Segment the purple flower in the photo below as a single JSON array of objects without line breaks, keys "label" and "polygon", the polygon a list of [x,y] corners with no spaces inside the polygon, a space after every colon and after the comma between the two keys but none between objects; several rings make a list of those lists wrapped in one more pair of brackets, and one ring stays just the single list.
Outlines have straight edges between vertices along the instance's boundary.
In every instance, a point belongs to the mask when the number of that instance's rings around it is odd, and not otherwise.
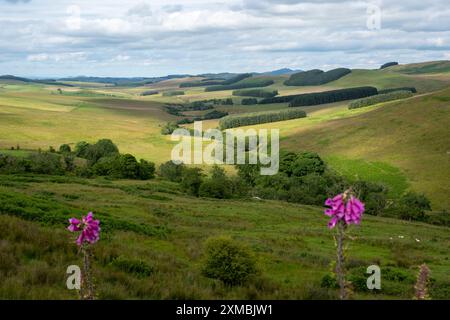
[{"label": "purple flower", "polygon": [[339,221],[342,221],[346,224],[359,224],[361,220],[362,215],[364,211],[364,204],[360,200],[356,198],[352,195],[348,196],[347,194],[340,194],[331,199],[331,197],[325,201],[325,205],[329,207],[329,208],[325,210],[325,214],[331,218],[328,224],[329,229],[334,228]]},{"label": "purple flower", "polygon": [[101,221],[97,220],[94,220],[92,212],[89,212],[87,216],[83,216],[81,221],[75,218],[68,219],[70,224],[67,229],[72,232],[82,231],[76,241],[77,245],[82,246],[84,242],[92,244],[99,240],[100,230],[101,230],[99,225]]}]

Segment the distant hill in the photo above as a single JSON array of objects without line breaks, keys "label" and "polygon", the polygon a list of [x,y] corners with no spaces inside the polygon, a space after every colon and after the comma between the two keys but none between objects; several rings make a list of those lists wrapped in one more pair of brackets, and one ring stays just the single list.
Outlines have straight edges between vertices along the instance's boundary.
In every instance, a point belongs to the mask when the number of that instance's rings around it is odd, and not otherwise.
[{"label": "distant hill", "polygon": [[0,80],[7,81],[16,81],[28,83],[33,83],[44,84],[62,86],[70,87],[73,85],[62,83],[52,79],[42,80],[36,80],[10,75],[2,75],[1,77],[0,75]]},{"label": "distant hill", "polygon": [[283,69],[279,69],[271,71],[260,73],[258,74],[263,75],[270,75],[274,76],[283,75],[288,75],[296,73],[302,72],[302,70],[295,70],[288,68],[281,68]]}]

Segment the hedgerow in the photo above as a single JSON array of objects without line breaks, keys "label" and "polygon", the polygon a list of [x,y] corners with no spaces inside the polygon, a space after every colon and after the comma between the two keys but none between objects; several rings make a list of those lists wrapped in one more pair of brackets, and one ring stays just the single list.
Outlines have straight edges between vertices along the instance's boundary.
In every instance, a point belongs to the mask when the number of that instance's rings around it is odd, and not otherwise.
[{"label": "hedgerow", "polygon": [[265,123],[281,121],[286,120],[306,117],[305,111],[297,109],[287,109],[283,110],[266,112],[260,112],[241,114],[237,115],[233,115],[222,118],[219,122],[219,126],[221,130],[236,127],[258,124]]},{"label": "hedgerow", "polygon": [[348,108],[353,109],[370,106],[376,104],[384,102],[396,100],[406,98],[413,96],[413,93],[410,91],[395,91],[388,93],[384,94],[380,94],[373,96],[361,99],[356,100],[350,103]]},{"label": "hedgerow", "polygon": [[232,92],[233,96],[245,96],[259,98],[269,98],[274,97],[278,95],[278,91],[276,90],[255,89],[254,89],[249,89],[245,90],[236,90]]}]

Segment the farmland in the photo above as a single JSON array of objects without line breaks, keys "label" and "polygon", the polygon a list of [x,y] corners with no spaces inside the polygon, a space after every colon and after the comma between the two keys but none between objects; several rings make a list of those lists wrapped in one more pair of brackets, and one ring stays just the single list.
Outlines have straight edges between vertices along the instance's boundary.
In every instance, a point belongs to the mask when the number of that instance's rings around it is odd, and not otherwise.
[{"label": "farmland", "polygon": [[[0,258],[0,299],[77,299],[76,294],[67,290],[61,278],[66,266],[75,263],[79,258],[63,221],[75,215],[92,211],[105,223],[105,231],[96,247],[94,264],[98,299],[336,299],[336,290],[323,284],[323,278],[331,272],[334,255],[333,231],[326,229],[327,220],[321,207],[251,196],[246,199],[215,199],[188,195],[180,184],[159,177],[146,181],[128,180],[109,177],[20,173],[15,175],[0,174]],[[395,66],[379,70],[355,69],[333,81],[318,85],[299,86],[285,85],[290,75],[247,75],[235,83],[192,76],[145,84],[112,85],[96,82],[65,81],[66,86],[4,79],[0,81],[0,154],[21,159],[66,144],[73,149],[79,141],[93,143],[100,139],[111,139],[123,153],[153,162],[158,166],[170,159],[174,142],[160,130],[169,123],[186,120],[178,126],[192,128],[191,120],[213,111],[227,112],[232,118],[277,114],[291,110],[289,102],[245,105],[236,90],[250,91],[259,103],[266,93],[279,92],[279,97],[367,86],[382,89],[415,87],[418,94],[349,111],[350,100],[294,108],[307,117],[247,126],[243,129],[279,129],[281,151],[315,152],[323,158],[330,170],[353,182],[361,180],[386,185],[388,201],[394,201],[411,190],[424,195],[431,200],[431,215],[447,214],[450,207],[450,134],[450,82],[449,61]],[[362,226],[351,229],[349,273],[355,285],[354,298],[359,299],[411,299],[418,263],[426,262],[432,271],[431,296],[437,299],[449,298],[448,226],[378,216],[364,215]],[[204,260],[205,241],[212,236],[228,236],[249,246],[256,256],[259,275],[246,285],[230,287],[203,275],[200,268]],[[387,269],[390,276],[381,292],[375,294],[357,285],[365,278],[365,266],[377,264]],[[203,129],[218,128],[220,119],[204,120]],[[144,270],[141,274],[123,266],[137,261]],[[178,115],[170,112],[170,106],[182,106]],[[226,173],[235,177],[235,169],[228,165]],[[200,166],[207,175],[210,167]]]}]

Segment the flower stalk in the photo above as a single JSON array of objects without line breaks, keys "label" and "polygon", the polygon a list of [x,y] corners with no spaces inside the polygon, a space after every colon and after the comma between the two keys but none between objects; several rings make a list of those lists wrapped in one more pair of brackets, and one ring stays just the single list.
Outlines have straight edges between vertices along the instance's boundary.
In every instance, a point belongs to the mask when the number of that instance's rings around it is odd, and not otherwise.
[{"label": "flower stalk", "polygon": [[69,219],[70,224],[67,229],[71,232],[80,232],[80,233],[76,240],[76,244],[78,245],[83,256],[83,269],[81,279],[80,298],[83,300],[93,300],[95,296],[91,265],[92,255],[91,247],[90,246],[98,241],[100,237],[100,220],[94,220],[92,212],[89,212],[87,216],[82,218],[81,220],[74,218]]},{"label": "flower stalk", "polygon": [[327,226],[331,229],[337,226],[338,231],[336,238],[337,246],[336,277],[340,289],[339,292],[339,297],[342,301],[348,299],[348,291],[346,286],[345,271],[345,262],[344,245],[345,233],[348,225],[353,224],[360,224],[363,212],[365,211],[364,205],[360,200],[354,197],[353,193],[350,189],[341,194],[340,194],[331,199],[332,198],[327,199],[325,203],[329,208],[325,210],[325,214],[331,218]]}]

